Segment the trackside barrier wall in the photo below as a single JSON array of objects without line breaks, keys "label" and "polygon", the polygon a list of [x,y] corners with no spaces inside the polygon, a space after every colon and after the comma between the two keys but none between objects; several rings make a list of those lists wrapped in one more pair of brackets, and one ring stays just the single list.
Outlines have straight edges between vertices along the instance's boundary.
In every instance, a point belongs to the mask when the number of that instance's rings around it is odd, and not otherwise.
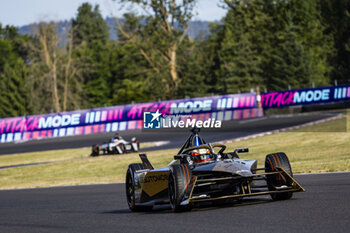
[{"label": "trackside barrier wall", "polygon": [[206,120],[210,118],[226,121],[252,118],[264,116],[262,109],[257,108],[255,93],[249,93],[245,94],[241,94],[196,98],[165,101],[117,106],[67,112],[38,115],[0,119],[0,143],[26,140],[89,134],[96,133],[109,132],[139,129],[143,128],[143,112],[153,112],[158,110],[164,115],[179,115],[184,118],[191,114],[192,119],[197,119]]},{"label": "trackside barrier wall", "polygon": [[261,94],[261,104],[264,109],[269,108],[287,107],[301,105],[319,104],[326,103],[346,101],[350,101],[350,85],[343,85],[339,86],[335,86],[317,88],[283,91],[266,93]]}]

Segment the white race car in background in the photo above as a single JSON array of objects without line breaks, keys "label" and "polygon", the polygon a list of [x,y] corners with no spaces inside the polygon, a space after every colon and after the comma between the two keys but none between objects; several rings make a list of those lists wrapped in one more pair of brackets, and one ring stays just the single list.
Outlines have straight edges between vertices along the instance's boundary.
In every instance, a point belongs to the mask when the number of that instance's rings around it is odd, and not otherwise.
[{"label": "white race car in background", "polygon": [[101,152],[105,155],[106,154],[121,154],[131,152],[138,152],[140,148],[140,145],[138,140],[134,137],[130,140],[132,141],[127,141],[117,134],[116,136],[110,139],[110,142],[102,144],[101,145],[97,144],[92,145],[92,151],[91,156],[99,156]]}]

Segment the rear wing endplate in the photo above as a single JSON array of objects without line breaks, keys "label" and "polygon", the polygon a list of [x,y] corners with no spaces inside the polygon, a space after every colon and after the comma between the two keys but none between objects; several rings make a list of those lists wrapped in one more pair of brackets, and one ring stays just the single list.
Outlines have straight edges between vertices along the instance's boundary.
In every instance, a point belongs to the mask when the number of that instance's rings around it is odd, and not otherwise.
[{"label": "rear wing endplate", "polygon": [[154,169],[152,165],[148,159],[146,154],[139,154],[141,160],[144,168],[146,169],[150,169],[152,170]]}]

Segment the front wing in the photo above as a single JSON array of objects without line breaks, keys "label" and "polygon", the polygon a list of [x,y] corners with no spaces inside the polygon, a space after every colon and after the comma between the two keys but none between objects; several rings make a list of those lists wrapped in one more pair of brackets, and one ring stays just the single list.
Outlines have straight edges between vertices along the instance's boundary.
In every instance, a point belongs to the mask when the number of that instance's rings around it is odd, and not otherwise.
[{"label": "front wing", "polygon": [[[186,205],[190,203],[209,201],[217,200],[220,199],[233,198],[248,197],[253,196],[264,195],[276,193],[291,192],[305,192],[306,190],[294,179],[286,172],[281,168],[276,167],[277,171],[273,172],[267,172],[254,174],[250,177],[253,179],[248,179],[242,182],[241,186],[242,193],[240,194],[220,196],[221,197],[207,197],[195,196],[193,195],[195,187],[201,183],[210,182],[221,181],[228,180],[226,181],[237,179],[239,179],[235,177],[231,177],[208,179],[204,179],[198,180],[197,177],[193,177],[191,181],[186,190],[185,197],[181,204],[182,205]],[[251,183],[254,179],[269,175],[273,175],[274,174],[280,174],[288,180],[289,186],[275,188],[277,189],[275,190],[257,191],[251,188]]]}]

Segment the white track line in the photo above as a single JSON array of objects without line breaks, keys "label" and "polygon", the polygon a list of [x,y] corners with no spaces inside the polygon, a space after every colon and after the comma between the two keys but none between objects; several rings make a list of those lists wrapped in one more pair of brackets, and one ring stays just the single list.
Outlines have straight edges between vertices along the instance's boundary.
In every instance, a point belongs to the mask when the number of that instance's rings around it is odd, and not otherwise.
[{"label": "white track line", "polygon": [[329,172],[313,173],[300,173],[294,174],[294,176],[298,176],[311,175],[321,175],[336,174],[350,174],[350,171],[341,171],[337,172]]},{"label": "white track line", "polygon": [[157,141],[152,143],[156,146],[154,147],[157,147],[168,144],[171,142],[169,141]]}]

